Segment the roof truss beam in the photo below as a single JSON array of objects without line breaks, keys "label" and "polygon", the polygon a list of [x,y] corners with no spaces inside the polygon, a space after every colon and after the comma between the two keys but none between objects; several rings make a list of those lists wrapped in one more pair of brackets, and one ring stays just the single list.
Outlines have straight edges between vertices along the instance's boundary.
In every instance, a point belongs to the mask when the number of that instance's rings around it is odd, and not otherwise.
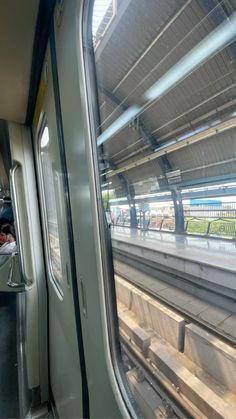
[{"label": "roof truss beam", "polygon": [[[139,117],[137,128],[139,133],[143,139],[149,147],[152,152],[157,148],[159,144],[158,142]],[[98,85],[98,88],[100,92],[101,93],[114,104],[120,107],[120,108],[124,113],[128,108],[128,106],[121,101],[118,97],[111,92],[100,85]],[[172,169],[171,165],[166,156],[161,156],[159,160],[160,165],[161,169],[164,174]]]}]

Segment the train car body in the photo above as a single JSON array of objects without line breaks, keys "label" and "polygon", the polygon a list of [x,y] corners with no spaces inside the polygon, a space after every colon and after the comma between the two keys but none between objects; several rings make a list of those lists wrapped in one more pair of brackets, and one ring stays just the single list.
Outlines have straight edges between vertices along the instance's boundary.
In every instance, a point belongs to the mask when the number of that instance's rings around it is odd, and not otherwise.
[{"label": "train car body", "polygon": [[[137,0],[90,1],[76,0],[23,0],[0,3],[0,42],[2,53],[0,73],[0,195],[1,202],[0,225],[3,243],[13,242],[11,253],[4,255],[4,244],[0,249],[0,417],[118,418],[123,417],[236,417],[235,245],[236,229],[235,112],[236,4],[234,0],[143,1]],[[6,211],[12,204],[14,223],[9,219]]]}]

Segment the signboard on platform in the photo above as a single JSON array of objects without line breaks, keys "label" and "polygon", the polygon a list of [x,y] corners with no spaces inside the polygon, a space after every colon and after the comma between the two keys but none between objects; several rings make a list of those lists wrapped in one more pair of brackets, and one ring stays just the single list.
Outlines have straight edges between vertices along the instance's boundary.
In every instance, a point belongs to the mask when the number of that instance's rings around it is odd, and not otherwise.
[{"label": "signboard on platform", "polygon": [[150,210],[150,208],[149,203],[144,202],[140,202],[142,203],[139,203],[139,210],[143,212],[151,211]]}]

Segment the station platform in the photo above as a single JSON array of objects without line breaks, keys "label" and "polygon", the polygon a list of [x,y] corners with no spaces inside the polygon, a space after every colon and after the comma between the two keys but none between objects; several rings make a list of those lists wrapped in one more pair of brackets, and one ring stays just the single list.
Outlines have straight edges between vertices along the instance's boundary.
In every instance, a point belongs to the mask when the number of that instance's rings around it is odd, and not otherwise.
[{"label": "station platform", "polygon": [[113,248],[117,250],[121,249],[125,252],[150,261],[183,274],[189,275],[227,289],[236,291],[236,242],[211,238],[187,236],[157,231],[145,231],[124,227],[117,226],[111,229],[111,233]]}]

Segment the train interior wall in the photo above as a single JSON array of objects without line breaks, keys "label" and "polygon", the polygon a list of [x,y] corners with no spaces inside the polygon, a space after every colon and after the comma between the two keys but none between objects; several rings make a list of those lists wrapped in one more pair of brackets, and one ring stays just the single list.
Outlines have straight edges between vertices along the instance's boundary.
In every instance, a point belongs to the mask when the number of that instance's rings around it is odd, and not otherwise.
[{"label": "train interior wall", "polygon": [[[93,38],[94,53],[84,46],[90,45],[82,27],[80,1],[57,2],[54,23],[48,29],[35,103],[30,110],[31,120],[27,122],[27,92],[30,86],[30,69],[38,2],[31,11],[31,24],[24,36],[28,39],[27,70],[23,71],[27,85],[21,97],[21,105],[16,103],[6,117],[0,105],[0,116],[9,122],[0,121],[0,198],[12,193],[19,247],[16,285],[22,289],[9,292],[8,277],[12,267],[10,259],[0,270],[0,417],[24,416],[30,407],[43,406],[45,416],[51,396],[57,416],[127,417],[142,413],[145,417],[234,417],[236,413],[235,345],[236,299],[235,272],[236,197],[235,144],[235,26],[234,0],[223,2],[180,1],[170,8],[167,2],[160,2],[160,16],[153,1],[145,11],[144,1],[111,2]],[[202,52],[204,41],[214,51],[204,60],[177,82],[171,77],[170,86],[159,95],[159,89],[168,74],[181,75],[179,68],[196,50]],[[143,16],[150,23],[146,29],[140,37]],[[157,54],[162,55],[165,65],[156,68]],[[10,168],[13,168],[13,183],[9,186]],[[15,30],[20,32],[21,22],[17,22]],[[226,30],[226,38],[219,36]]]}]

